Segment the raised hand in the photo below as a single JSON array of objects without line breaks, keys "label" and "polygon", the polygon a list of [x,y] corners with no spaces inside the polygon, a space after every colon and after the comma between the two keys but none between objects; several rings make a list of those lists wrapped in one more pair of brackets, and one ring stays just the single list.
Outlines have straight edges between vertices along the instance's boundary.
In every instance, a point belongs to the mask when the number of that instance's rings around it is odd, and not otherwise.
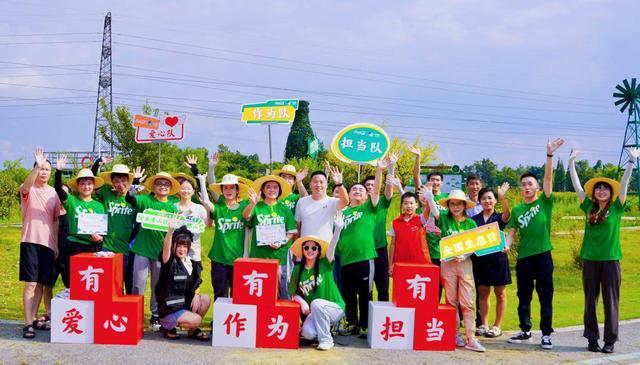
[{"label": "raised hand", "polygon": [[344,228],[345,222],[344,223],[343,212],[338,210],[334,219],[334,225],[335,227],[340,229]]},{"label": "raised hand", "polygon": [[627,152],[632,160],[637,160],[640,156],[640,149],[633,147],[629,148],[628,148]]},{"label": "raised hand", "polygon": [[109,164],[113,162],[113,157],[108,155],[106,156],[102,156],[101,159],[101,165]]},{"label": "raised hand", "polygon": [[147,171],[143,168],[139,166],[138,166],[133,170],[134,179],[139,179],[139,182],[142,183],[146,178],[145,171]]},{"label": "raised hand", "polygon": [[387,158],[388,158],[389,165],[393,165],[399,160],[399,156],[398,156],[397,152],[392,152],[394,153],[389,154]]},{"label": "raised hand", "polygon": [[548,140],[547,145],[547,154],[552,155],[558,148],[564,144],[564,140],[562,138],[558,138],[552,141],[550,140]]},{"label": "raised hand", "polygon": [[334,183],[334,184],[339,185],[343,183],[343,175],[342,171],[340,171],[338,167],[333,167],[329,165],[329,172]]},{"label": "raised hand", "polygon": [[569,158],[569,162],[574,161],[576,160],[578,156],[579,150],[571,150]]},{"label": "raised hand", "polygon": [[306,167],[300,171],[299,170],[296,174],[296,181],[301,181],[305,179],[308,174],[308,167]]},{"label": "raised hand", "polygon": [[197,163],[198,159],[196,155],[187,155],[185,156],[186,160],[185,164],[189,169],[191,166],[192,165],[197,165]]},{"label": "raised hand", "polygon": [[216,152],[212,154],[211,153],[209,160],[209,165],[212,166],[216,166],[219,162],[219,154],[220,153]]},{"label": "raised hand", "polygon": [[408,151],[413,154],[417,156],[421,156],[421,150],[417,145],[413,145],[408,147]]},{"label": "raised hand", "polygon": [[250,188],[248,191],[248,197],[250,201],[253,205],[255,205],[260,201],[260,197],[253,188]]},{"label": "raised hand", "polygon": [[504,198],[506,194],[510,187],[509,183],[508,182],[504,182],[498,189],[498,198],[500,199]]},{"label": "raised hand", "polygon": [[179,219],[175,217],[171,218],[170,218],[168,222],[168,231],[171,232],[175,231],[178,228],[183,225],[182,221]]},{"label": "raised hand", "polygon": [[385,158],[379,158],[377,162],[377,167],[382,170],[386,169],[389,165],[389,161]]},{"label": "raised hand", "polygon": [[399,178],[398,178],[394,175],[388,174],[386,178],[385,184],[387,185],[391,185],[397,187],[401,187],[401,184]]},{"label": "raised hand", "polygon": [[205,172],[203,173],[199,173],[196,177],[199,181],[203,182],[206,181],[206,178],[208,174],[209,173]]},{"label": "raised hand", "polygon": [[56,163],[56,168],[61,171],[64,170],[65,167],[67,162],[67,158],[66,155],[62,154],[61,154],[57,160]]},{"label": "raised hand", "polygon": [[34,155],[37,167],[43,167],[46,163],[47,157],[44,153],[42,148],[41,147],[37,147],[35,150]]}]

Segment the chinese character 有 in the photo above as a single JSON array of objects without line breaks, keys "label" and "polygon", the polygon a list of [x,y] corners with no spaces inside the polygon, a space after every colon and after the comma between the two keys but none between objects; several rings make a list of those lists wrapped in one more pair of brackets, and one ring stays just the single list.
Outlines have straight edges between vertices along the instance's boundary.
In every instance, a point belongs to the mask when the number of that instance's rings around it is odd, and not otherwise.
[{"label": "chinese character \u6709", "polygon": [[104,273],[104,269],[100,268],[95,269],[90,264],[85,271],[79,271],[79,274],[82,275],[81,281],[85,281],[85,290],[87,291],[91,290],[95,293],[97,293],[99,289],[99,274]]},{"label": "chinese character \u6709", "polygon": [[405,281],[409,284],[408,289],[411,289],[413,298],[423,300],[425,299],[426,291],[426,283],[431,282],[431,278],[427,277],[422,277],[419,275],[417,273],[413,279],[408,279]]},{"label": "chinese character \u6709", "polygon": [[258,296],[256,297],[261,297],[262,293],[263,279],[268,278],[268,274],[264,273],[259,273],[254,269],[251,274],[247,275],[242,275],[245,280],[244,286],[249,286],[249,294]]}]

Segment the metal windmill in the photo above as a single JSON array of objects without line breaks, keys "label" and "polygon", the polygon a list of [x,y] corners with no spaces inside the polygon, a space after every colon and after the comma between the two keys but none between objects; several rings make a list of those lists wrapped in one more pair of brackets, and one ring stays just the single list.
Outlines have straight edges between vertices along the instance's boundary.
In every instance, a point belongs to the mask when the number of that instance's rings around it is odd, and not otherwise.
[{"label": "metal windmill", "polygon": [[[626,150],[631,147],[640,148],[640,142],[639,128],[640,120],[639,108],[640,104],[640,85],[636,85],[636,78],[632,78],[630,83],[626,78],[621,84],[616,85],[617,92],[613,92],[613,97],[617,99],[614,104],[620,107],[620,111],[624,114],[626,110],[628,116],[627,125],[619,159],[618,170],[621,171],[630,157]],[[636,192],[640,195],[640,169],[636,167]],[[638,160],[635,165],[638,166]]]}]

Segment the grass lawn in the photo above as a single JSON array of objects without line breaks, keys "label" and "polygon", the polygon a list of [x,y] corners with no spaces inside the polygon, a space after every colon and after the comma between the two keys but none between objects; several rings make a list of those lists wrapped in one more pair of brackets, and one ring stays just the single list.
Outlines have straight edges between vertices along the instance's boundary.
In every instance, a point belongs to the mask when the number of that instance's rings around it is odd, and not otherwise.
[{"label": "grass lawn", "polygon": [[[563,235],[553,235],[552,241],[555,248],[553,252],[555,268],[554,279],[555,284],[554,309],[554,326],[559,327],[582,324],[583,306],[583,297],[581,279],[581,271],[575,266],[572,252],[581,244],[582,234],[577,231]],[[19,320],[23,318],[21,295],[23,285],[18,281],[20,228],[0,228],[0,246],[5,253],[0,257],[0,267],[4,268],[0,273],[0,319],[12,319]],[[638,231],[623,230],[621,236],[624,257],[622,261],[622,281],[620,311],[620,319],[640,318],[640,281],[640,251],[635,250],[638,243]],[[573,194],[556,194],[556,204],[554,208],[554,220],[552,232],[581,230],[584,224],[583,220],[572,220],[560,219],[562,215],[581,215]],[[508,306],[503,329],[516,330],[518,322],[514,262],[512,258],[512,278],[514,283],[508,287]],[[206,257],[212,243],[212,230],[208,229],[202,238],[203,246],[202,251],[205,258],[203,262],[204,270],[201,292],[213,295],[210,277],[210,262]],[[532,306],[532,315],[534,329],[538,329],[539,311],[535,294]],[[394,199],[389,214],[388,224],[398,213],[398,199]],[[640,221],[623,221],[623,226],[638,226]],[[633,207],[627,216],[639,216],[637,208]],[[54,293],[61,289],[62,285],[60,279]],[[490,325],[495,312],[490,312]],[[600,307],[599,319],[604,318]],[[205,323],[211,320],[210,311]],[[148,289],[146,299],[148,300],[150,293]]]}]

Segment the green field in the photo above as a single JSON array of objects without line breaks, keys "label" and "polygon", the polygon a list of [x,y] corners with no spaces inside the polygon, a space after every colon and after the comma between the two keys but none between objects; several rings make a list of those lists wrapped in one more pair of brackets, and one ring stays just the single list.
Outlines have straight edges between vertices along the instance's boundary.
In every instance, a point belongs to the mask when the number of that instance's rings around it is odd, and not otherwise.
[{"label": "green field", "polygon": [[[583,299],[580,269],[575,265],[573,251],[578,249],[583,235],[576,231],[583,228],[583,220],[560,219],[564,216],[573,216],[580,215],[574,193],[556,194],[552,232],[568,232],[568,234],[554,235],[552,241],[555,248],[553,252],[555,266],[554,327],[582,324]],[[18,280],[20,228],[0,228],[0,245],[4,253],[0,258],[0,267],[4,268],[0,274],[0,319],[10,319],[21,320],[23,316],[21,298],[22,284]],[[638,231],[623,229],[621,236],[623,253],[622,268],[623,276],[621,292],[620,315],[621,319],[640,318],[640,286],[635,284],[640,281],[640,253],[635,250],[638,243]],[[508,287],[508,307],[503,329],[517,330],[517,301],[515,279],[514,261],[512,258],[512,276],[514,284]],[[210,278],[210,261],[205,258],[203,281],[201,288],[202,292],[212,295],[213,291]],[[208,253],[212,240],[212,230],[209,229],[203,236],[203,257]],[[534,294],[532,317],[535,330],[539,319],[539,308]],[[395,198],[389,213],[389,221],[398,215],[398,202]],[[639,226],[640,220],[625,220],[622,227]],[[633,206],[626,217],[640,217],[637,207]],[[60,280],[54,292],[59,291],[62,285]],[[493,312],[491,312],[489,322],[493,321]],[[210,322],[211,313],[204,323]],[[600,313],[599,318],[604,318]]]}]

